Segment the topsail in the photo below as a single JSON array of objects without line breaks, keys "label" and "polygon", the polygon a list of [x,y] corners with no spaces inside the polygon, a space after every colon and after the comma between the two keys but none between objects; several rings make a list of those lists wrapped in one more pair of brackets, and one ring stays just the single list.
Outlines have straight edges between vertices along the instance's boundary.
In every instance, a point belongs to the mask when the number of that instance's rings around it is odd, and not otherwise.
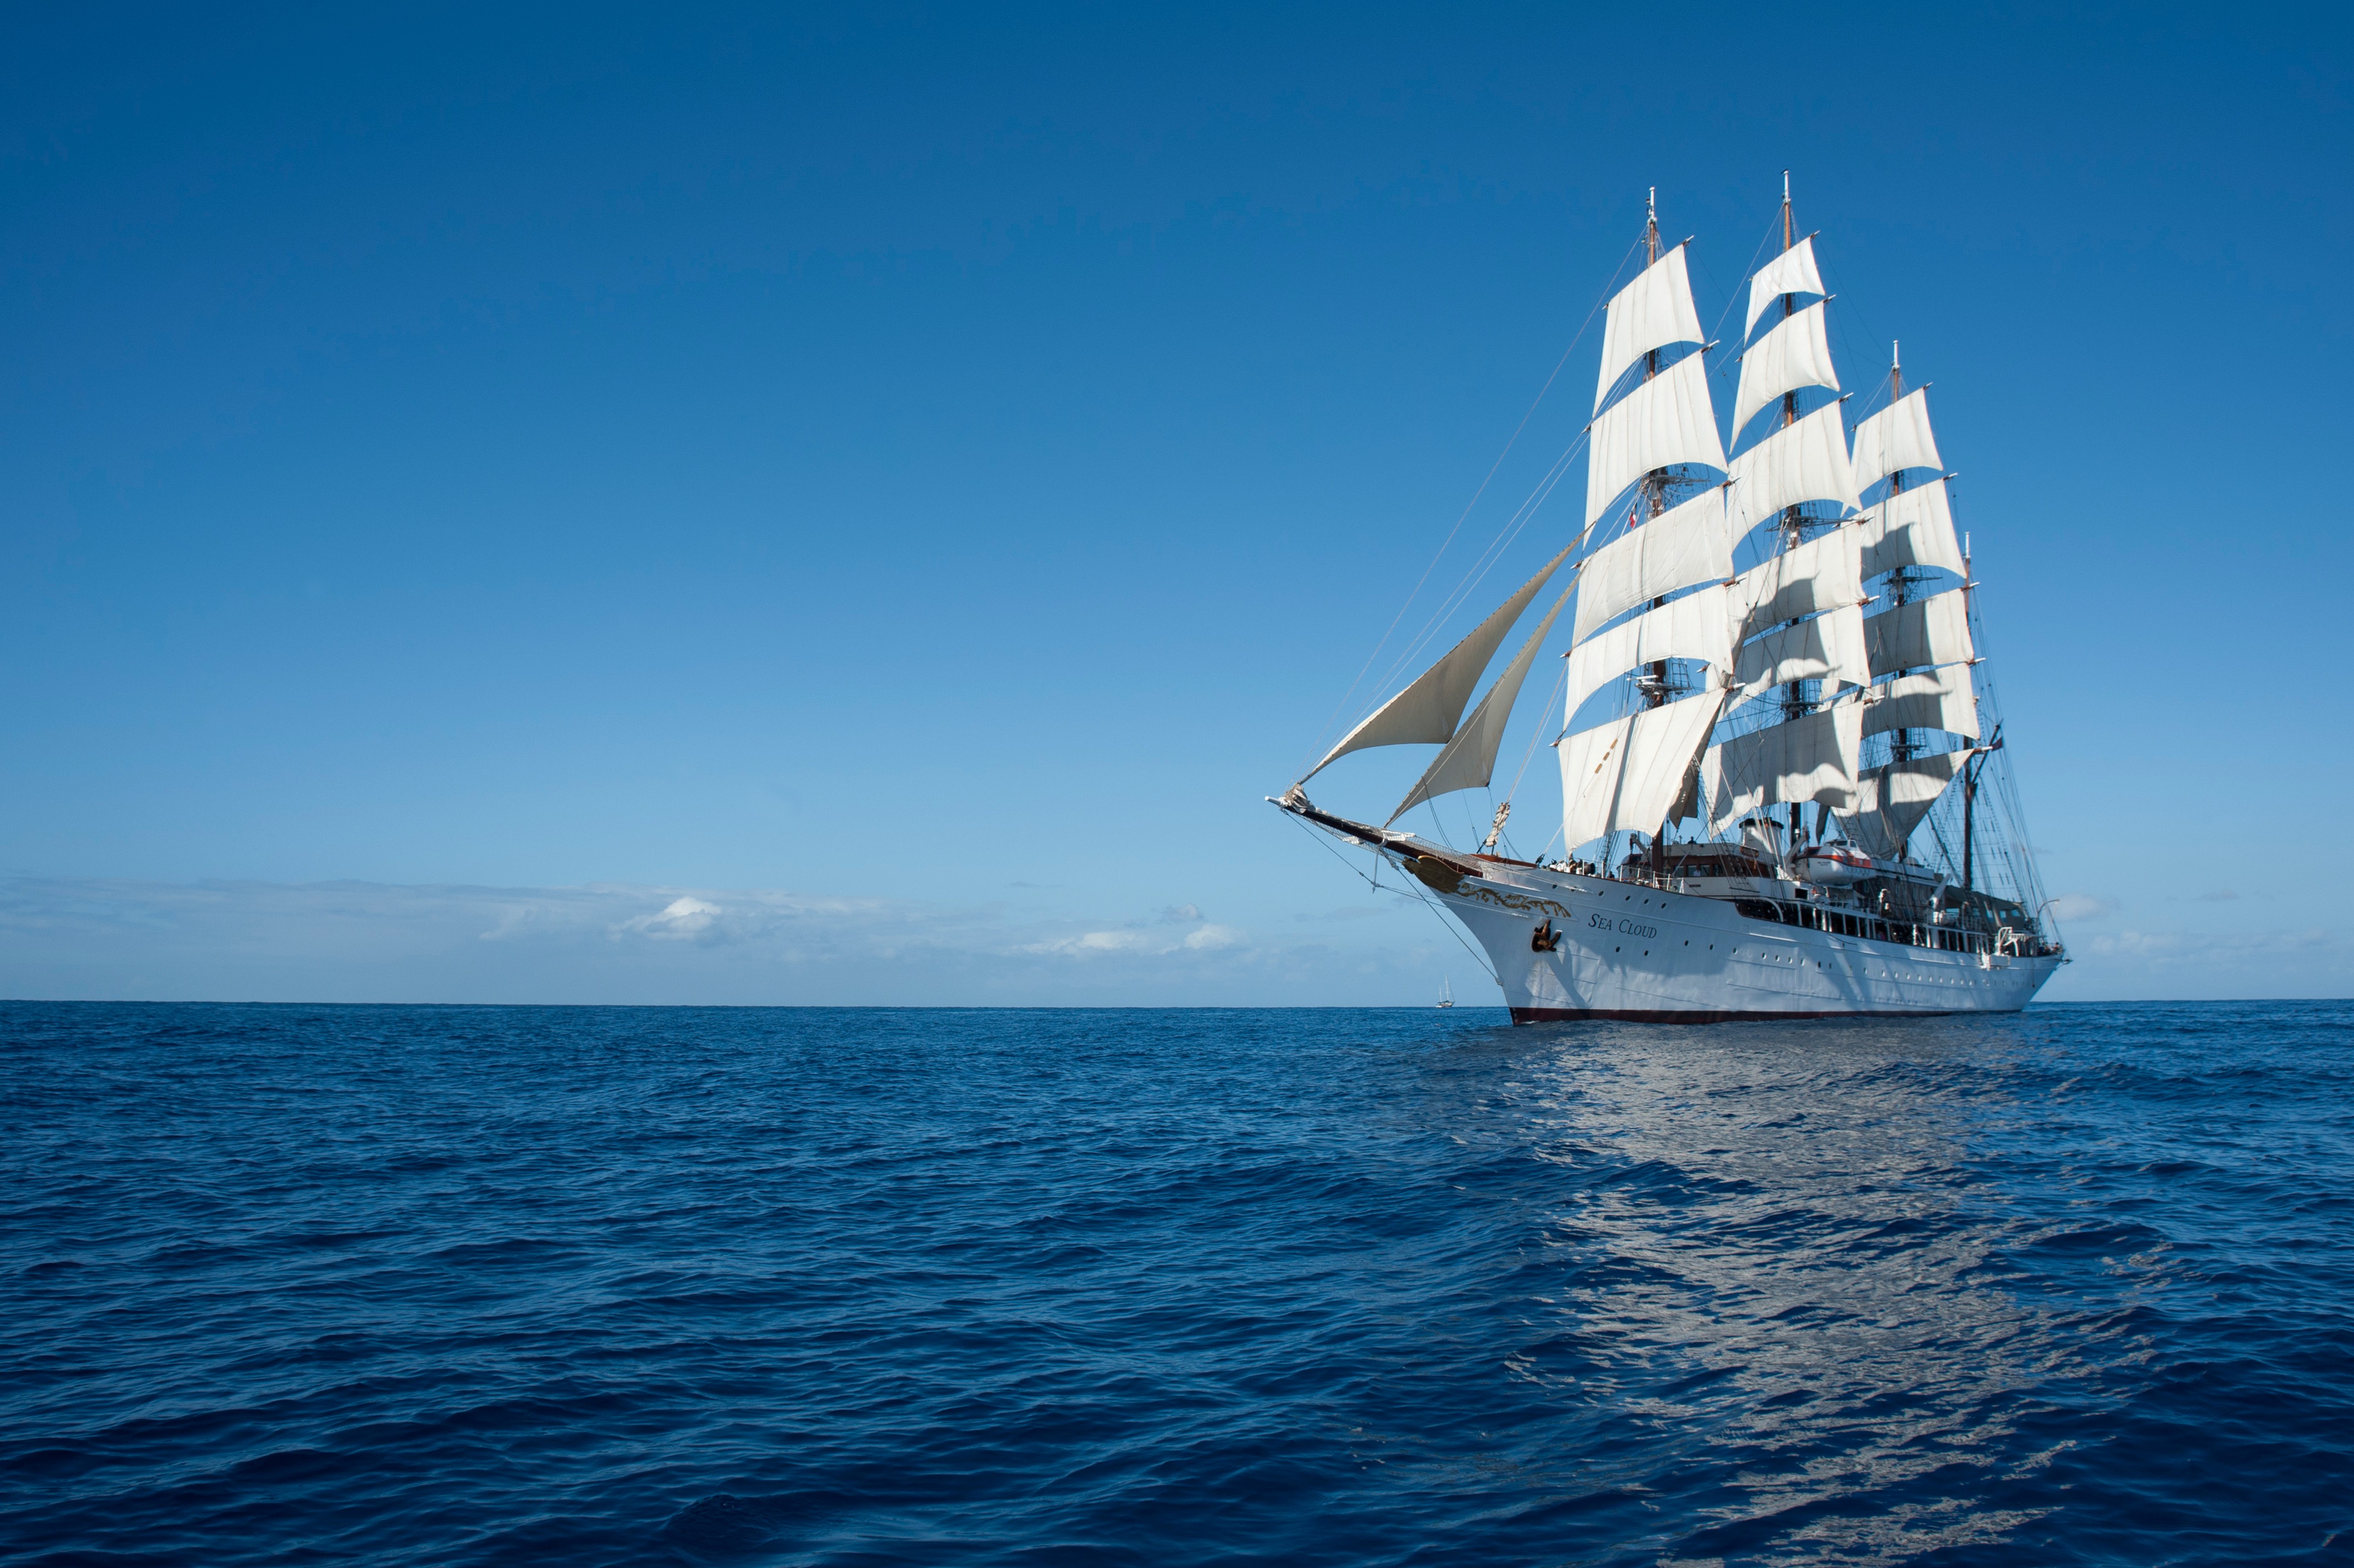
[{"label": "topsail", "polygon": [[1839,404],[1831,403],[1776,431],[1734,459],[1731,464],[1733,529],[1735,539],[1792,505],[1817,501],[1837,502],[1845,509],[1859,504]]},{"label": "topsail", "polygon": [[[1638,386],[1600,415],[1590,428],[1586,520],[1589,524],[1602,517],[1617,496],[1649,472],[1675,464],[1701,464],[1722,471],[1726,463],[1710,398],[1703,356],[1695,353]],[[1842,442],[1840,466],[1846,467]]]},{"label": "topsail", "polygon": [[1702,343],[1702,333],[1690,290],[1684,247],[1679,246],[1653,263],[1609,302],[1606,312],[1603,355],[1594,409],[1598,414],[1610,390],[1630,367],[1650,352],[1682,342]]},{"label": "topsail", "polygon": [[1791,391],[1808,387],[1839,388],[1840,384],[1832,363],[1825,330],[1826,302],[1818,302],[1776,323],[1742,355],[1732,429],[1737,435],[1754,416]]}]

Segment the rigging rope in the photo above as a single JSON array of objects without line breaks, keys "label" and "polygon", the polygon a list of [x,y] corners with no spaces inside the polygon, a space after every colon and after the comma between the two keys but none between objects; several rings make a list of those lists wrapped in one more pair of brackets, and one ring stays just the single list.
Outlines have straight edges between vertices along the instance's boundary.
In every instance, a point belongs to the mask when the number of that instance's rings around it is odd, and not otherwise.
[{"label": "rigging rope", "polygon": [[[1469,945],[1439,907],[1432,904],[1425,892],[1416,885],[1409,890],[1418,902],[1430,911],[1448,933],[1500,987],[1500,980],[1486,955]],[[1376,877],[1368,876],[1330,843],[1322,832],[1302,819],[1294,816],[1294,822],[1339,862],[1377,891],[1382,890]],[[1383,863],[1376,856],[1375,866]]]},{"label": "rigging rope", "polygon": [[[1608,282],[1528,408],[1511,435],[1419,578],[1364,663],[1320,728],[1307,762],[1310,768],[1332,732],[1334,722],[1346,707],[1425,585],[1515,445],[1538,408],[1544,401],[1558,376],[1590,328],[1595,315],[1602,310],[1614,291],[1617,278],[1641,242],[1639,238],[1631,245],[1613,272]],[[1557,472],[1550,478],[1556,482],[1559,470],[1566,467],[1569,454],[1555,463]],[[1441,620],[1452,607],[1451,602],[1442,606],[1437,618]],[[1466,591],[1479,579],[1474,576],[1458,593]],[[1426,641],[1430,630],[1426,627],[1419,641]],[[1484,577],[1486,567],[1480,567],[1478,577]],[[1483,558],[1490,552],[1482,551]]]}]

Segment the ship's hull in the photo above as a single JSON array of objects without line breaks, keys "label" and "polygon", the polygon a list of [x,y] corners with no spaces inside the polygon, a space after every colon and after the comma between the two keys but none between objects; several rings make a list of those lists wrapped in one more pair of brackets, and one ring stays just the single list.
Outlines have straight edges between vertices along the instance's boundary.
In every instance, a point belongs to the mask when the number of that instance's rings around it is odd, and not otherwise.
[{"label": "ship's hull", "polygon": [[[1651,886],[1480,862],[1481,873],[1433,890],[1489,955],[1516,1023],[1600,1019],[1687,1023],[1750,1020],[2016,1012],[2025,1007],[2061,964],[2059,959],[1959,951],[1842,935],[1744,916],[1731,900],[1687,895]],[[1532,939],[1543,933],[1554,939],[1549,951]]]}]

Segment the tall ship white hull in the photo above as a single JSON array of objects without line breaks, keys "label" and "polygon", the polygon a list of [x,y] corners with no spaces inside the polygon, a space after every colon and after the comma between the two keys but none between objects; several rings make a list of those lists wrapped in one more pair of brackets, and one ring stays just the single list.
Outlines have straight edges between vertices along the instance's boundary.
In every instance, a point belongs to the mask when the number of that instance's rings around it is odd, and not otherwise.
[{"label": "tall ship white hull", "polygon": [[[1743,344],[1712,366],[1681,246],[1661,247],[1655,212],[1645,223],[1643,270],[1608,299],[1592,418],[1415,640],[1426,646],[1586,448],[1585,519],[1575,537],[1447,652],[1354,725],[1277,803],[1305,825],[1374,854],[1475,942],[1518,1022],[1613,1018],[1671,1022],[2019,1011],[2067,959],[2049,925],[1983,653],[1971,561],[1920,387],[1907,392],[1895,358],[1851,429],[1825,326],[1829,303],[1809,237],[1795,235],[1787,180],[1778,220],[1782,250],[1751,277]],[[1560,827],[1530,853],[1505,835],[1527,764],[1498,795],[1497,758],[1522,686],[1558,621],[1568,630],[1556,691]],[[1309,802],[1306,783],[1352,752],[1420,743],[1440,750],[1383,826],[1332,814]],[[1478,849],[1455,848],[1438,808],[1485,789],[1493,813]],[[1471,694],[1525,611],[1561,581],[1561,593],[1474,706]],[[1731,431],[1719,429],[1711,377],[1738,368]],[[1428,810],[1435,837],[1394,826],[1414,810]]]},{"label": "tall ship white hull", "polygon": [[[1291,808],[1330,832],[1374,851],[1410,875],[1480,945],[1516,1023],[1616,1020],[1667,1023],[2020,1012],[2065,960],[2029,929],[1999,926],[1990,933],[1926,910],[1926,919],[1886,919],[1855,900],[1766,878],[1736,892],[1723,880],[1659,876],[1628,880],[1568,873],[1487,854],[1444,852],[1412,838],[1330,816],[1302,803]],[[1708,894],[1678,890],[1697,882],[1719,884]]]}]

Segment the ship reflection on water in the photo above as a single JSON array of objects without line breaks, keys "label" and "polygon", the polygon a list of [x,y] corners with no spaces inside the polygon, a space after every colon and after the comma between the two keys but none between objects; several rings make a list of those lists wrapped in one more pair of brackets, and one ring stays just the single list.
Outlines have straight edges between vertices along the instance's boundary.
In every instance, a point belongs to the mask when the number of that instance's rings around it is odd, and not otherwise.
[{"label": "ship reflection on water", "polygon": [[1473,1161],[1464,1190],[1498,1199],[1521,1289],[1505,1364],[1542,1408],[1523,1409],[1515,1461],[1531,1485],[1566,1499],[1633,1501],[1665,1519],[1652,1545],[1670,1558],[1707,1559],[1776,1547],[1872,1562],[2006,1539],[2055,1505],[2036,1477],[2070,1439],[2036,1431],[2058,1404],[2095,1403],[2099,1372],[2137,1351],[2122,1308],[2158,1260],[2132,1254],[2138,1227],[2094,1234],[2120,1246],[2100,1264],[2108,1298],[2094,1311],[2020,1258],[2052,1232],[2050,1202],[2020,1207],[2003,1180],[2012,1147],[2033,1118],[2032,1018],[1669,1029],[1603,1025],[1468,1042],[1433,1067],[1437,1112]]}]

